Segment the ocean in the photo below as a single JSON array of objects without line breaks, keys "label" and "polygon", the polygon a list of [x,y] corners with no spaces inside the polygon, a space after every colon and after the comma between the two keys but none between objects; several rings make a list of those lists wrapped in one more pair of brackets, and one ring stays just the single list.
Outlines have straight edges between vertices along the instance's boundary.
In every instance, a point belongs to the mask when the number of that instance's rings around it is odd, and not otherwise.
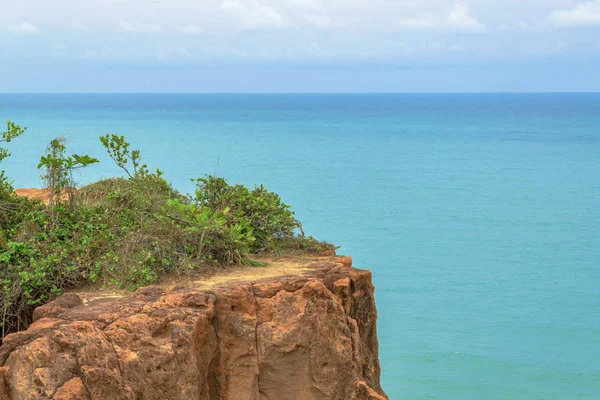
[{"label": "ocean", "polygon": [[13,155],[2,166],[18,187],[40,187],[38,161],[50,139],[60,135],[68,139],[69,151],[96,156],[102,161],[76,175],[81,184],[122,173],[105,155],[98,137],[107,132],[124,134],[151,168],[160,167],[177,188],[187,192],[193,188],[190,178],[216,173],[236,182],[251,185],[263,183],[293,206],[307,233],[341,246],[339,252],[352,256],[356,267],[372,269],[376,291],[382,384],[391,399],[500,400],[600,399],[600,94],[525,94],[187,95],[0,95],[0,120],[10,119],[28,127],[27,135],[9,144]]}]

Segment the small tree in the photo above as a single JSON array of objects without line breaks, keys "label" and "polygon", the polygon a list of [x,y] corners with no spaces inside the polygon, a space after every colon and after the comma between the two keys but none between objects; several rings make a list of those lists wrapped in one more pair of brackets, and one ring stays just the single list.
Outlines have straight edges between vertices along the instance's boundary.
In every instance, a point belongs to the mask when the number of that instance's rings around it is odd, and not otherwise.
[{"label": "small tree", "polygon": [[[140,150],[129,150],[130,143],[125,141],[125,137],[114,134],[107,133],[106,135],[100,137],[100,140],[107,151],[109,156],[116,164],[118,166],[124,170],[131,179],[138,174],[147,174],[148,170],[146,165],[141,163]],[[126,167],[130,161],[134,171],[131,171]]]},{"label": "small tree", "polygon": [[[9,120],[7,123],[7,130],[0,135],[0,143],[5,142],[11,142],[15,138],[23,134],[27,128],[21,128],[20,126]],[[0,147],[0,163],[11,154],[4,148]]]},{"label": "small tree", "polygon": [[[5,143],[11,142],[15,138],[23,134],[27,128],[21,128],[20,126],[9,120],[7,123],[7,128],[0,136],[0,143]],[[10,154],[8,150],[0,146],[0,163],[6,158],[10,156]],[[0,185],[6,184],[6,180],[4,175],[4,171],[0,171]]]},{"label": "small tree", "polygon": [[[9,182],[5,175],[5,171],[1,169],[0,174],[0,211],[14,211],[14,204],[8,200],[13,194],[13,188],[11,182]],[[0,134],[0,143],[10,142],[15,138],[23,134],[27,128],[22,128],[11,121],[7,121],[7,129]],[[8,150],[0,146],[0,163],[6,158],[10,156],[10,154]]]},{"label": "small tree", "polygon": [[47,154],[41,157],[38,165],[38,169],[45,167],[46,172],[42,174],[42,178],[45,182],[50,194],[49,203],[50,208],[53,209],[59,204],[63,195],[66,194],[68,202],[72,209],[74,205],[75,183],[73,176],[73,172],[78,169],[84,168],[91,164],[100,162],[98,160],[87,155],[80,156],[76,154],[68,157],[65,156],[66,146],[66,139],[61,137],[52,140],[47,149]]}]

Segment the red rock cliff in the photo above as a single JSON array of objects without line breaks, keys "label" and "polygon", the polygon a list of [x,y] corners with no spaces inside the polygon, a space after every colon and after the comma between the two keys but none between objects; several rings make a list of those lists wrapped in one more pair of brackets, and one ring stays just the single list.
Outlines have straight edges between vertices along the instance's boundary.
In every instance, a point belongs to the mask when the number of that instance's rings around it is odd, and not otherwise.
[{"label": "red rock cliff", "polygon": [[0,350],[0,400],[43,399],[67,400],[144,399],[229,399],[234,400],[339,399],[388,399],[380,386],[375,304],[370,272],[351,268],[351,259],[346,256],[298,261],[274,262],[268,267],[248,268],[201,280],[182,283],[167,289],[159,286],[143,288],[128,296],[111,296],[86,293],[68,294],[36,310],[34,323],[28,330],[7,336]]}]

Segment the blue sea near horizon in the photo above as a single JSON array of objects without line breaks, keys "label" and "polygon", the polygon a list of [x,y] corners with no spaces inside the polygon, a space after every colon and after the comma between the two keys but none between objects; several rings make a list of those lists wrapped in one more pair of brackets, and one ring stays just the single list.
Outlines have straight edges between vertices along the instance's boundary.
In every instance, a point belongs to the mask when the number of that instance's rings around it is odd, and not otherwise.
[{"label": "blue sea near horizon", "polygon": [[151,167],[160,167],[179,190],[191,191],[190,178],[216,172],[234,182],[265,185],[293,206],[307,233],[342,246],[339,252],[353,256],[356,267],[372,269],[379,313],[378,328],[383,386],[391,399],[524,399],[600,399],[600,94],[212,95],[1,95],[0,120],[10,119],[29,127],[27,135],[9,144],[14,155],[2,165],[17,187],[40,187],[37,163],[50,138],[65,136],[73,153],[88,153],[102,160],[76,176],[82,184],[121,173],[105,155],[97,137],[107,132],[124,134]]}]

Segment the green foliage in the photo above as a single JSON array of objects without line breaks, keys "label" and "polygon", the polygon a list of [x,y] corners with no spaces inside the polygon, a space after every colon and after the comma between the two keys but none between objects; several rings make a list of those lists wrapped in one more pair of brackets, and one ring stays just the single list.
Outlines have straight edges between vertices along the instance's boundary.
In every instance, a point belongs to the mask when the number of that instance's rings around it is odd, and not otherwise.
[{"label": "green foliage", "polygon": [[[15,212],[22,209],[23,200],[16,196],[11,182],[6,176],[4,171],[0,171],[0,249],[3,249],[7,244],[7,240],[15,226],[21,220],[21,215]],[[0,143],[7,143],[11,141],[24,133],[27,128],[23,128],[11,121],[7,121],[7,129],[0,134]],[[0,163],[10,155],[7,149],[0,147]]]},{"label": "green foliage", "polygon": [[[138,174],[145,174],[148,172],[146,164],[141,164],[140,150],[129,150],[130,143],[126,141],[124,136],[120,136],[115,134],[110,134],[108,133],[100,137],[100,141],[107,151],[111,159],[121,168],[126,172],[129,177],[133,177]],[[130,161],[133,168],[133,174],[128,170],[127,166]]]},{"label": "green foliage", "polygon": [[193,180],[197,184],[194,200],[198,205],[214,211],[229,210],[227,214],[227,220],[229,224],[247,224],[252,230],[255,239],[250,248],[252,252],[260,252],[276,250],[279,241],[283,239],[294,237],[294,230],[301,228],[299,221],[294,218],[294,213],[289,205],[283,203],[277,194],[269,191],[261,185],[251,190],[241,184],[229,185],[224,178],[207,175],[207,176]]},{"label": "green foliage", "polygon": [[[7,200],[14,200],[13,190],[14,190],[11,183],[5,175],[5,171],[0,171],[0,212],[4,209],[6,212],[6,209],[11,207],[11,205],[7,204]],[[7,143],[20,136],[25,132],[27,128],[22,128],[10,120],[6,122],[7,126],[6,130],[0,134],[0,143]],[[8,150],[0,146],[0,163],[6,158],[10,156],[10,154]]]},{"label": "green foliage", "polygon": [[[0,199],[11,205],[7,210],[0,207],[0,303],[2,334],[25,328],[31,322],[32,310],[67,289],[94,284],[129,290],[152,284],[165,275],[184,275],[197,271],[235,264],[261,265],[250,258],[257,253],[291,251],[321,251],[331,246],[297,234],[301,227],[290,207],[282,202],[279,196],[261,186],[250,189],[242,185],[229,185],[225,179],[212,176],[196,179],[197,187],[194,196],[183,195],[172,187],[159,170],[151,173],[142,161],[138,150],[131,151],[123,136],[106,134],[101,140],[109,155],[127,174],[129,178],[111,178],[88,185],[76,191],[70,189],[74,186],[72,171],[98,161],[88,156],[67,156],[64,139],[56,139],[51,142],[46,155],[41,158],[38,168],[45,168],[45,178],[55,198],[49,205],[15,196],[11,185],[0,186]],[[78,200],[67,203],[58,200],[64,189]]]},{"label": "green foliage", "polygon": [[56,138],[51,141],[47,149],[47,154],[41,157],[37,169],[45,168],[45,172],[42,176],[50,193],[50,206],[54,208],[60,200],[62,194],[67,193],[70,205],[73,206],[73,201],[75,182],[73,178],[73,172],[77,169],[84,168],[94,163],[98,163],[98,160],[87,155],[80,156],[76,154],[67,157],[65,154],[66,148],[66,139],[62,138]]},{"label": "green foliage", "polygon": [[[27,128],[21,128],[20,126],[9,120],[7,123],[7,127],[6,131],[2,132],[0,135],[0,143],[5,142],[11,142],[15,138],[23,134]],[[11,154],[4,148],[0,147],[0,163]]]},{"label": "green foliage", "polygon": [[86,207],[74,211],[62,204],[58,204],[55,211],[57,219],[55,224],[50,224],[51,217],[50,210],[39,202],[33,202],[23,199],[30,207],[24,207],[16,214],[22,217],[9,232],[5,243],[0,249],[0,281],[3,285],[3,295],[0,299],[0,307],[3,313],[2,328],[4,333],[20,329],[27,326],[30,321],[31,313],[34,307],[44,303],[51,297],[61,293],[62,289],[75,287],[89,282],[90,268],[90,260],[98,256],[100,252],[109,250],[110,236],[101,223],[101,219],[97,212]]}]

